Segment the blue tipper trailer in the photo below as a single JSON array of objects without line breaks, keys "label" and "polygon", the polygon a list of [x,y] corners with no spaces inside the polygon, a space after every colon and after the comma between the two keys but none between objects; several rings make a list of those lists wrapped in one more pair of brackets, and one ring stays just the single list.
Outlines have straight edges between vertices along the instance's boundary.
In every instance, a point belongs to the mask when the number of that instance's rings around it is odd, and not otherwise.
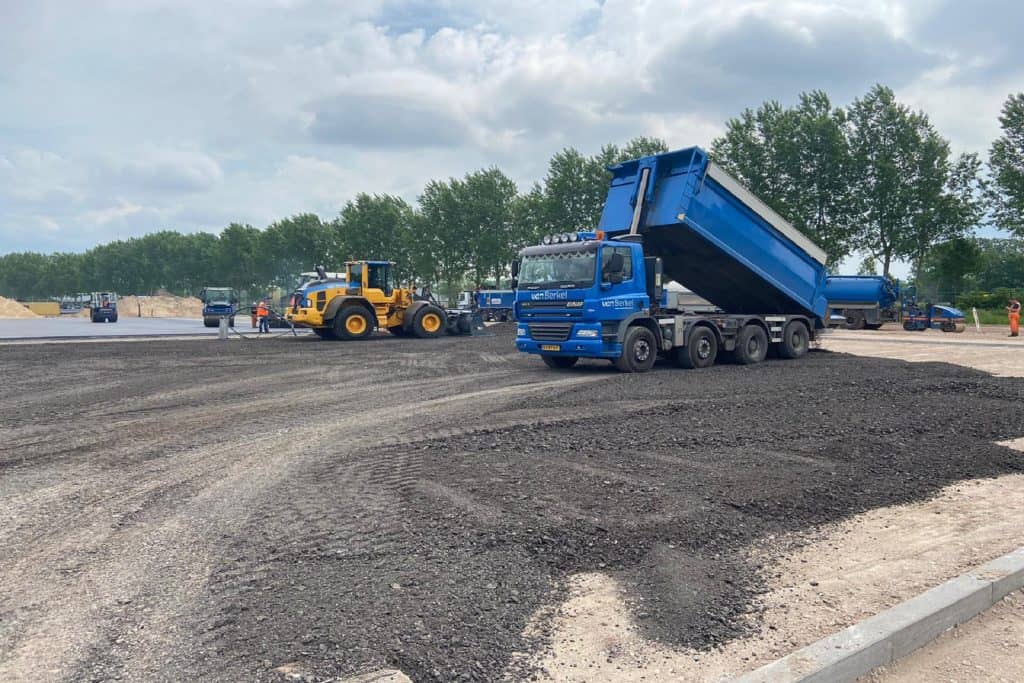
[{"label": "blue tipper trailer", "polygon": [[[580,358],[610,359],[620,370],[634,372],[651,369],[658,355],[668,356],[682,367],[708,367],[726,352],[743,364],[761,362],[772,344],[784,358],[804,356],[828,312],[824,294],[826,253],[712,162],[702,148],[694,147],[625,162],[611,168],[612,178],[598,230],[548,235],[543,244],[522,250],[514,273],[517,280],[516,315],[518,320],[516,344],[520,351],[539,354],[550,367],[569,368]],[[673,279],[719,308],[716,312],[689,310],[679,297],[662,289],[663,279]]]},{"label": "blue tipper trailer", "polygon": [[513,310],[515,301],[515,290],[477,290],[475,294],[476,306],[485,320],[503,322],[514,318]]},{"label": "blue tipper trailer", "polygon": [[885,276],[856,276],[834,275],[827,278],[825,292],[829,305],[831,320],[837,320],[850,329],[866,329],[877,330],[886,322],[898,322],[900,318],[900,283]]}]

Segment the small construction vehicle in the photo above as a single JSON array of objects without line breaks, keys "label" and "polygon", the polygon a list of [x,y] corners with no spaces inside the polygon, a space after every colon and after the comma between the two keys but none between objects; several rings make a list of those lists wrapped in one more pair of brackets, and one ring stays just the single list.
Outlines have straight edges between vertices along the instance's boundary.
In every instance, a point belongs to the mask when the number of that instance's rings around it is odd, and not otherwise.
[{"label": "small construction vehicle", "polygon": [[106,322],[116,323],[118,319],[117,302],[117,294],[113,292],[92,292],[90,296],[90,318],[93,323]]},{"label": "small construction vehicle", "polygon": [[430,294],[416,294],[410,289],[397,286],[393,277],[393,262],[367,260],[346,262],[345,279],[329,277],[323,267],[317,267],[318,278],[303,285],[292,295],[284,317],[294,326],[309,328],[323,339],[357,340],[369,337],[376,330],[386,330],[394,335],[427,338],[448,334],[471,334],[473,330],[473,313],[469,311],[444,310]]},{"label": "small construction vehicle", "polygon": [[219,287],[205,287],[200,292],[199,297],[203,303],[203,309],[202,314],[205,327],[217,327],[221,317],[228,317],[229,326],[234,327],[235,321],[235,315],[238,309],[239,299],[238,295],[233,288]]}]

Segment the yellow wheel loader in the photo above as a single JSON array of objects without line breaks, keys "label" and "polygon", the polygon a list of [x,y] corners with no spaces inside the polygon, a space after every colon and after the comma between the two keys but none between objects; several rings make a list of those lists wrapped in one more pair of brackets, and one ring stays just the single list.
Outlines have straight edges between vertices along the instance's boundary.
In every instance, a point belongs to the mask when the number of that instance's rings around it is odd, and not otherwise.
[{"label": "yellow wheel loader", "polygon": [[367,338],[377,330],[386,330],[394,335],[427,338],[448,334],[471,334],[474,327],[471,311],[444,310],[431,298],[419,298],[409,289],[395,286],[392,273],[393,262],[365,260],[346,262],[346,275],[345,279],[328,277],[322,267],[317,268],[318,278],[305,283],[292,296],[284,317],[295,326],[310,328],[323,339],[359,340]]}]

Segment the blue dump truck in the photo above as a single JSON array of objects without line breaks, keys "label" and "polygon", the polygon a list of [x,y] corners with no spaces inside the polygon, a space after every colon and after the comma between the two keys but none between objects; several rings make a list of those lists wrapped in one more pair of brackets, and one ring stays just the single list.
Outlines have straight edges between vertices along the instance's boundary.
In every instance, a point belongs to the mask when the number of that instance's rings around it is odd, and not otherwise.
[{"label": "blue dump truck", "polygon": [[828,276],[826,281],[825,295],[828,302],[831,319],[851,329],[863,329],[878,330],[885,322],[899,322],[901,310],[900,305],[900,283],[884,276],[837,276]]},{"label": "blue dump truck", "polygon": [[[686,368],[708,367],[727,354],[739,364],[760,363],[772,345],[783,358],[804,356],[827,315],[825,253],[716,165],[702,148],[695,147],[624,162],[611,168],[612,178],[598,229],[547,236],[541,245],[524,248],[512,270],[516,281],[517,350],[538,355],[552,368],[571,368],[579,358],[606,358],[623,372],[649,371],[659,354]],[[719,308],[715,311],[689,309],[677,293],[663,291],[663,281],[672,279]]]}]

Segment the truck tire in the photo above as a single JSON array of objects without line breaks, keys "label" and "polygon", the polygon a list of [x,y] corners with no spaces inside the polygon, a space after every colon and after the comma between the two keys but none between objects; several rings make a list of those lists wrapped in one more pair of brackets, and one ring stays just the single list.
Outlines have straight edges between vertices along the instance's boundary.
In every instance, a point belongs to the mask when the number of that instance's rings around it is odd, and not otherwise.
[{"label": "truck tire", "polygon": [[568,369],[574,366],[578,362],[578,357],[574,356],[560,356],[542,355],[542,360],[549,368],[556,369]]},{"label": "truck tire", "polygon": [[687,369],[705,368],[713,365],[716,359],[718,351],[717,339],[713,331],[704,326],[696,326],[691,332],[686,345],[675,349],[674,360],[677,366]]},{"label": "truck tire", "polygon": [[416,314],[411,327],[413,335],[419,338],[432,338],[440,336],[445,333],[447,322],[447,314],[439,308],[433,305],[428,305],[419,309]]},{"label": "truck tire", "polygon": [[210,328],[218,326],[218,322],[216,319],[208,317],[204,317],[203,322],[205,327]]},{"label": "truck tire", "polygon": [[779,356],[788,359],[794,359],[802,357],[808,352],[809,346],[809,332],[807,327],[801,322],[797,320],[792,320],[786,326],[783,332],[783,339],[778,345]]},{"label": "truck tire", "polygon": [[235,325],[235,319],[234,317],[230,317],[228,321],[228,325],[233,328]]},{"label": "truck tire", "polygon": [[768,347],[768,338],[763,328],[756,324],[748,324],[738,333],[734,357],[737,363],[745,365],[759,363],[765,359]]},{"label": "truck tire", "polygon": [[865,323],[865,329],[875,331],[881,329],[884,323],[870,323],[872,324]]},{"label": "truck tire", "polygon": [[368,311],[360,306],[353,306],[348,308],[344,308],[337,313],[334,318],[332,328],[335,337],[345,341],[364,339],[371,335],[373,331],[373,324]]},{"label": "truck tire", "polygon": [[622,355],[615,360],[615,365],[618,370],[631,373],[648,371],[653,367],[657,357],[657,342],[653,334],[646,327],[635,326],[628,328],[622,347]]},{"label": "truck tire", "polygon": [[109,322],[116,323],[118,319],[118,317],[116,314],[111,318],[110,317]]},{"label": "truck tire", "polygon": [[863,330],[866,326],[866,320],[864,315],[861,311],[856,311],[847,317],[847,328],[853,330]]}]

